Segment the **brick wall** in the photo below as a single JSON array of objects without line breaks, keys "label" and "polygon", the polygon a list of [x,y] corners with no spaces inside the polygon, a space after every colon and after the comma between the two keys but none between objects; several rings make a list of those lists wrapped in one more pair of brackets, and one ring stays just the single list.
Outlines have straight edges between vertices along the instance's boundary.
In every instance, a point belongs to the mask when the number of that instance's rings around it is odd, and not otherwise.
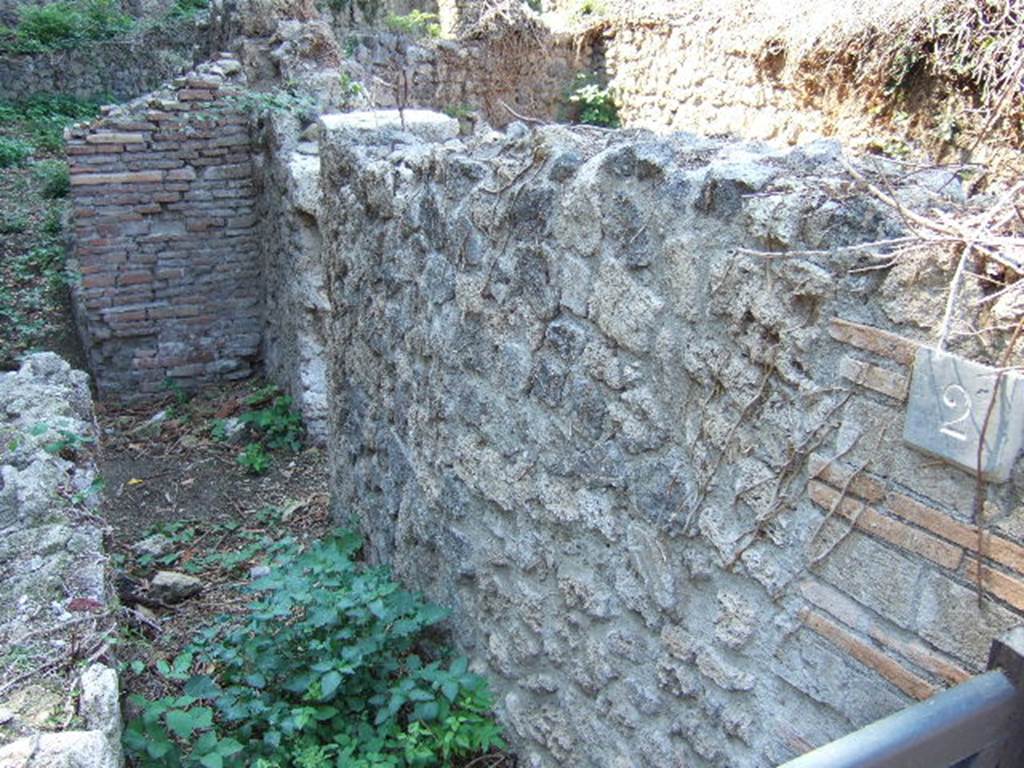
[{"label": "brick wall", "polygon": [[77,323],[101,394],[126,397],[143,396],[162,390],[168,378],[186,387],[248,375],[258,354],[260,339],[260,295],[254,208],[255,198],[248,121],[230,98],[241,85],[241,67],[233,58],[223,57],[174,82],[173,87],[109,111],[95,123],[69,131],[74,240],[73,265],[80,277],[73,288]]}]

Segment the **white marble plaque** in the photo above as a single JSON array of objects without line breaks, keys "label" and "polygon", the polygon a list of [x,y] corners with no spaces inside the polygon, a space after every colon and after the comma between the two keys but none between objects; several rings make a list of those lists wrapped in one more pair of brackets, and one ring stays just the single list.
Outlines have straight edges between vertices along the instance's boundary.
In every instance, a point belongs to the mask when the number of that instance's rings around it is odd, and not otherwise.
[{"label": "white marble plaque", "polygon": [[[998,376],[996,369],[936,349],[920,348],[915,359],[903,439],[916,449],[948,461],[972,473],[977,470],[979,445]],[[985,431],[980,463],[983,478],[995,482],[1006,482],[1024,440],[1024,377],[1018,372],[1006,372],[1001,378]]]}]

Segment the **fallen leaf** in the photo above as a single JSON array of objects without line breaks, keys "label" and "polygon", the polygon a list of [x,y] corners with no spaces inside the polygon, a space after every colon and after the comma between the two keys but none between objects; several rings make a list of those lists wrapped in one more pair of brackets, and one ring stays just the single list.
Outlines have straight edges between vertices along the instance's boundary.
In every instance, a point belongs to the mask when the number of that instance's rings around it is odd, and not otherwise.
[{"label": "fallen leaf", "polygon": [[91,598],[79,597],[71,600],[66,609],[73,612],[98,612],[103,610],[103,604],[96,600]]}]

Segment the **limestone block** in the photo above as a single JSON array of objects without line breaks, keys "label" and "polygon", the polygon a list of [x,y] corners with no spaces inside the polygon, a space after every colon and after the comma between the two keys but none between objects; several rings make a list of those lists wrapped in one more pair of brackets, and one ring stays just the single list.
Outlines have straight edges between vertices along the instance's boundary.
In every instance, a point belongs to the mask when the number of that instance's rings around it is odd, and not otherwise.
[{"label": "limestone block", "polygon": [[323,115],[320,119],[323,133],[322,140],[330,142],[349,140],[357,140],[368,133],[402,132],[411,134],[427,142],[442,142],[456,138],[459,134],[459,125],[458,120],[439,113],[421,109],[409,109],[405,110],[379,110]]}]

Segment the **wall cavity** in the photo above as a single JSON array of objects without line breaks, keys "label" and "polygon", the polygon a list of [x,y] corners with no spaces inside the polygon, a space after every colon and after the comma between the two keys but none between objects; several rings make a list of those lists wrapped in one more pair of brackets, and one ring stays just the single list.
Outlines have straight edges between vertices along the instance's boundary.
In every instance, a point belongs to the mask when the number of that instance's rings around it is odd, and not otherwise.
[{"label": "wall cavity", "polygon": [[[357,514],[369,537],[369,554],[452,608],[455,640],[494,681],[512,741],[526,765],[772,766],[984,669],[989,640],[1024,617],[1024,561],[1020,530],[1021,463],[1009,483],[987,490],[993,543],[978,560],[973,522],[974,477],[904,447],[901,440],[909,362],[940,316],[950,268],[931,255],[884,270],[859,270],[873,259],[841,247],[901,233],[899,218],[850,187],[836,145],[823,143],[785,152],[750,144],[552,127],[454,140],[387,116],[341,116],[322,122],[320,227],[330,306],[326,344],[334,501],[339,515]],[[817,249],[819,255],[770,259],[742,252],[768,247]],[[974,596],[979,562],[983,562],[983,605]],[[921,196],[902,188],[907,206]]]},{"label": "wall cavity", "polygon": [[241,80],[239,62],[226,56],[174,82],[174,88],[108,111],[98,122],[69,131],[74,239],[73,268],[81,275],[72,288],[78,324],[101,395],[131,398],[159,393],[171,382],[188,387],[250,375],[257,359],[261,337],[261,294],[256,232],[256,201],[248,121],[233,99]]}]

